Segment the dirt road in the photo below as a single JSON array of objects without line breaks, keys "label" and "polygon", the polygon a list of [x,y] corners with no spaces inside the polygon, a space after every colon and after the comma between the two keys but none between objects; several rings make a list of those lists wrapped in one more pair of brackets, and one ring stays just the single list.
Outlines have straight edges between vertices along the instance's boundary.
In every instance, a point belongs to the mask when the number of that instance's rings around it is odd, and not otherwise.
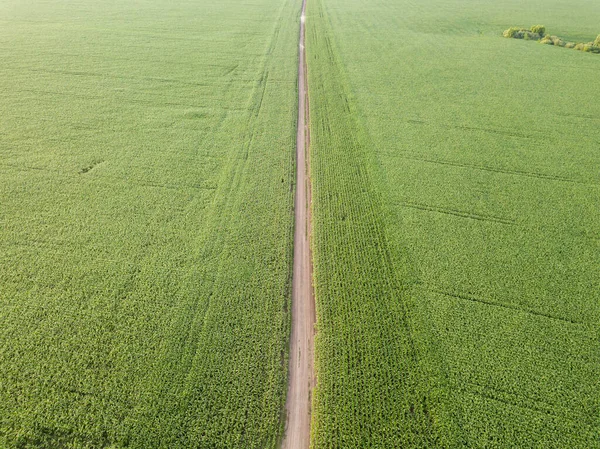
[{"label": "dirt road", "polygon": [[297,142],[297,183],[295,197],[295,222],[292,291],[292,322],[290,344],[289,382],[286,406],[287,418],[285,435],[282,444],[282,449],[308,449],[310,442],[311,394],[314,383],[314,337],[315,307],[312,280],[312,264],[309,240],[310,234],[310,184],[308,174],[308,147],[310,139],[308,124],[308,106],[306,81],[305,34],[305,16],[306,0],[303,0],[300,29],[299,61],[298,74],[299,82],[298,86],[299,100]]}]

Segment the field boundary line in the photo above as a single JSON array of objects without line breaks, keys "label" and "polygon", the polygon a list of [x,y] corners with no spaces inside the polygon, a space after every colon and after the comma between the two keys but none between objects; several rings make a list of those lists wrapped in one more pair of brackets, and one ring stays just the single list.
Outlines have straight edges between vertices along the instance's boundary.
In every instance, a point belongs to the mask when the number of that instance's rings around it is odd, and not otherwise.
[{"label": "field boundary line", "polygon": [[486,171],[494,173],[527,177],[553,181],[571,183],[584,185],[597,186],[598,184],[588,182],[569,178],[557,175],[513,169],[507,169],[476,164],[472,164],[434,159],[405,155],[401,155],[400,159],[444,165],[455,167]]},{"label": "field boundary line", "polygon": [[447,297],[451,297],[459,299],[502,308],[511,310],[522,313],[558,321],[575,325],[585,325],[586,323],[566,317],[562,317],[533,309],[521,307],[512,303],[504,303],[494,300],[477,297],[470,294],[450,292],[435,288],[426,287],[425,289],[430,292],[435,293]]}]

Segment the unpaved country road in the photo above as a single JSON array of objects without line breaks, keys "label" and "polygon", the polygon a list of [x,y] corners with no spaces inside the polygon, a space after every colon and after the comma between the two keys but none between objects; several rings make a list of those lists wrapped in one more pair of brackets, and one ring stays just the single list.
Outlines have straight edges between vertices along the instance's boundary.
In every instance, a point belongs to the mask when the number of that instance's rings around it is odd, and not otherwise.
[{"label": "unpaved country road", "polygon": [[299,106],[296,156],[297,160],[297,181],[295,197],[295,221],[292,290],[292,322],[290,342],[289,381],[286,405],[287,418],[285,435],[282,444],[282,449],[308,449],[310,442],[311,403],[311,394],[314,383],[314,325],[316,317],[312,279],[312,263],[309,239],[311,227],[310,216],[310,183],[308,175],[308,146],[310,141],[308,123],[308,106],[306,81],[305,34],[305,16],[306,0],[303,0],[300,29],[300,36],[298,78]]}]

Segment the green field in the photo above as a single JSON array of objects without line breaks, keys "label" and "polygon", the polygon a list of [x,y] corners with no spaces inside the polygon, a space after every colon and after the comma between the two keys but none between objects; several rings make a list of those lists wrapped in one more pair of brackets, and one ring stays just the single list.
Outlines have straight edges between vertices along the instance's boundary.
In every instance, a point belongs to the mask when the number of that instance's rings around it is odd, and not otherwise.
[{"label": "green field", "polygon": [[0,6],[0,448],[275,448],[281,432],[286,383],[292,238],[298,30],[300,2],[284,0],[223,1],[3,0]]},{"label": "green field", "polygon": [[[277,449],[285,426],[293,241],[300,0],[121,0],[1,0],[0,5],[0,449]],[[308,0],[306,39],[310,112],[310,168],[312,187],[312,240],[317,320],[315,346],[316,388],[312,396],[312,449],[473,448],[600,448],[600,56],[524,40],[502,38],[504,29],[544,24],[549,33],[574,42],[592,42],[600,32],[600,3],[596,0]]]},{"label": "green field", "polygon": [[587,0],[565,1],[383,0],[311,0],[308,5],[308,61],[311,110],[311,166],[314,186],[315,270],[318,322],[316,370],[318,377],[313,413],[313,448],[471,447],[476,448],[600,448],[600,88],[600,56],[502,38],[502,31],[512,26],[528,27],[541,22],[553,34],[579,42],[592,41],[600,32],[600,3]]}]

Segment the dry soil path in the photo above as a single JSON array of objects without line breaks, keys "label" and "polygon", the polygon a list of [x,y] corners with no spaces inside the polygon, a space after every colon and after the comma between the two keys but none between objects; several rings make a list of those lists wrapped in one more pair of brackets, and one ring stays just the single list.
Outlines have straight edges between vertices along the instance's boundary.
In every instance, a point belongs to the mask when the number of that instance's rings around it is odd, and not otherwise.
[{"label": "dry soil path", "polygon": [[282,444],[282,449],[308,449],[310,442],[311,403],[311,394],[314,383],[314,337],[315,307],[312,280],[312,263],[309,239],[311,227],[310,214],[310,184],[308,174],[309,161],[308,148],[310,139],[308,123],[308,106],[306,81],[305,34],[305,16],[306,0],[303,0],[300,29],[298,79],[298,87],[299,99],[297,141],[296,155],[297,159],[297,178],[295,198],[295,221],[292,290],[292,322],[290,342],[289,383],[286,404],[287,417],[285,434]]}]

